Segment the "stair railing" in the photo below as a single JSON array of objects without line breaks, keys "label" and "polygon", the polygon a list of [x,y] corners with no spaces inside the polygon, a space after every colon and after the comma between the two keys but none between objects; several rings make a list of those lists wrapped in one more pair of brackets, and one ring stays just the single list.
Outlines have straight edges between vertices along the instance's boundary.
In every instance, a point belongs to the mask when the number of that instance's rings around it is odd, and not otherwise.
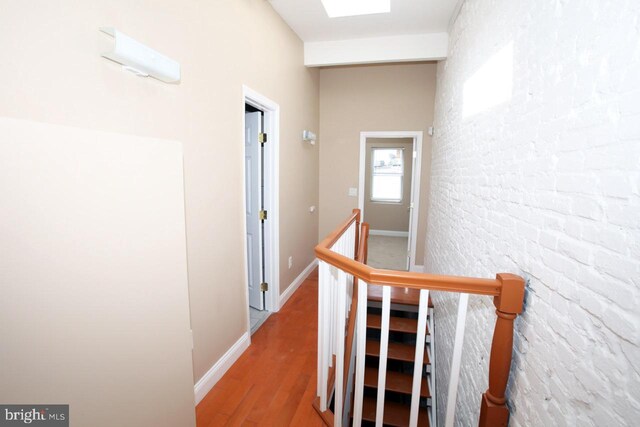
[{"label": "stair railing", "polygon": [[[391,287],[410,288],[420,290],[417,337],[415,354],[410,413],[407,425],[418,426],[420,390],[422,382],[422,364],[427,323],[428,298],[430,290],[461,293],[462,298],[470,294],[493,296],[497,315],[489,362],[489,386],[481,398],[479,427],[507,426],[509,415],[505,393],[510,371],[513,343],[513,321],[522,310],[524,297],[524,279],[512,274],[498,274],[495,279],[459,277],[372,268],[366,264],[368,226],[364,223],[360,232],[360,211],[356,208],[350,217],[314,248],[319,261],[318,352],[318,367],[317,398],[313,404],[327,425],[339,426],[348,425],[349,416],[353,415],[353,426],[360,426],[363,417],[364,364],[366,347],[367,297],[368,284],[382,285],[382,319],[375,419],[376,426],[382,426],[384,418],[385,388],[391,294]],[[452,425],[455,406],[455,391],[460,365],[454,354],[445,426]],[[461,351],[466,305],[461,303],[454,347]],[[355,384],[350,388],[349,373],[355,371]],[[350,336],[347,324],[355,320],[354,332]],[[333,412],[328,408],[332,394],[334,403]],[[355,352],[349,349],[355,345]]]},{"label": "stair railing", "polygon": [[[335,419],[331,424],[337,426],[342,425],[344,415],[350,411],[345,411],[345,387],[335,385],[342,385],[347,379],[345,372],[345,330],[350,310],[353,293],[354,276],[325,262],[320,261],[319,270],[318,319],[318,349],[317,392],[318,398],[315,403],[316,409],[322,414],[327,412],[330,397],[334,394],[334,409]],[[355,262],[360,224],[360,212],[355,212],[333,233],[322,242],[335,254]],[[329,417],[325,414],[323,418]]]}]

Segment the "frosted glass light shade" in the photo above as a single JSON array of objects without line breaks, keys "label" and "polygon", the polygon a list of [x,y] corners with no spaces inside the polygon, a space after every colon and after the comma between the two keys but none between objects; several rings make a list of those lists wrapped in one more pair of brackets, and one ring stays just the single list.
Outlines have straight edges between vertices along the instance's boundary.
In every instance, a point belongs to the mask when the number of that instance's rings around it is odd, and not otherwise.
[{"label": "frosted glass light shade", "polygon": [[107,58],[123,65],[124,68],[140,76],[145,77],[150,76],[167,83],[175,83],[180,81],[180,64],[168,57],[154,50],[117,30],[111,27],[101,27],[100,31],[110,35],[114,38],[114,45],[113,50],[102,54],[103,57]]}]

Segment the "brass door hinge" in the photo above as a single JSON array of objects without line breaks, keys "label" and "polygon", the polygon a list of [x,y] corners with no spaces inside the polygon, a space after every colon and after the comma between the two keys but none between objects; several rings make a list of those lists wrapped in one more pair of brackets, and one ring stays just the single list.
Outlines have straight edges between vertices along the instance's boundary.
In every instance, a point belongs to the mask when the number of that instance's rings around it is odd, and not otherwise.
[{"label": "brass door hinge", "polygon": [[258,139],[261,144],[265,144],[267,141],[267,134],[262,132],[258,134]]},{"label": "brass door hinge", "polygon": [[266,220],[267,220],[267,210],[260,210],[259,215],[259,219],[263,221]]},{"label": "brass door hinge", "polygon": [[264,282],[263,281],[260,285],[260,291],[265,292],[269,290],[269,286],[268,283]]}]

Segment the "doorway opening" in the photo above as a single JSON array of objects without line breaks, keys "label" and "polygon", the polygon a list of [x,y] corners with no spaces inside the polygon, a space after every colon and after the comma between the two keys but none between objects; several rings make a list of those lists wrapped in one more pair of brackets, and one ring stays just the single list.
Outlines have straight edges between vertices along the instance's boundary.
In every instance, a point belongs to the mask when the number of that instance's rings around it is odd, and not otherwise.
[{"label": "doorway opening", "polygon": [[278,298],[279,290],[278,249],[279,245],[278,236],[278,129],[279,109],[278,105],[248,88],[243,86],[243,147],[244,185],[245,267],[247,306],[247,317],[248,333],[253,334],[263,323],[271,313],[279,310]]},{"label": "doorway opening", "polygon": [[420,189],[420,174],[422,154],[422,132],[404,132],[361,132],[360,149],[359,207],[366,222],[370,224],[369,253],[369,264],[377,268],[413,271],[417,270],[415,261]]}]

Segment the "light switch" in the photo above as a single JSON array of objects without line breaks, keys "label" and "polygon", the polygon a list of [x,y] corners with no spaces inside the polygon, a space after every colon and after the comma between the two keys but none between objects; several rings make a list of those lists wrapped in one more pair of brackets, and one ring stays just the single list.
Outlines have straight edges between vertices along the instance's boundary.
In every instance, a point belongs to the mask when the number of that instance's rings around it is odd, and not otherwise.
[{"label": "light switch", "polygon": [[348,191],[348,195],[353,197],[357,197],[357,192],[358,192],[357,188],[353,187],[350,187]]}]

